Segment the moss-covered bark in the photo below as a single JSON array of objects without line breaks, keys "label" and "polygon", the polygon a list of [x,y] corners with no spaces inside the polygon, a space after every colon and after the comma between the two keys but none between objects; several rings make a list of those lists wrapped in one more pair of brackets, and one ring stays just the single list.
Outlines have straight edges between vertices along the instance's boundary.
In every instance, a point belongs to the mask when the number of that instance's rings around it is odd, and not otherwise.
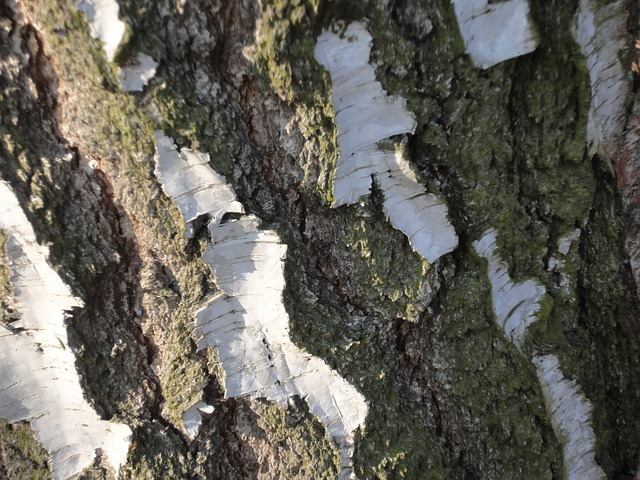
[{"label": "moss-covered bark", "polygon": [[2,460],[0,472],[4,478],[14,480],[25,478],[40,480],[51,479],[51,474],[47,465],[48,454],[36,441],[32,430],[29,425],[21,423],[11,425],[4,421],[0,421],[0,453]]}]

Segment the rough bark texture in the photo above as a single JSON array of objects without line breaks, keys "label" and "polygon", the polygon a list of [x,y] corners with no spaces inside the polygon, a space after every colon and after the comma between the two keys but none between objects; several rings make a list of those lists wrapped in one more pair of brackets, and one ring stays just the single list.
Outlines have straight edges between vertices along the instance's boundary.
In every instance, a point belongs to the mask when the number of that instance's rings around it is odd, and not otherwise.
[{"label": "rough bark texture", "polygon": [[[481,71],[468,58],[449,0],[226,0],[119,0],[120,14],[129,29],[112,64],[71,0],[0,0],[0,177],[13,187],[41,242],[50,244],[52,265],[86,306],[74,312],[68,326],[87,397],[102,417],[128,424],[134,432],[128,462],[121,471],[122,478],[335,478],[340,468],[340,451],[302,400],[293,398],[287,409],[259,399],[225,398],[219,360],[213,350],[198,353],[192,334],[193,311],[218,289],[201,256],[209,239],[205,227],[186,240],[183,220],[154,177],[154,130],[162,129],[181,146],[211,154],[211,165],[233,185],[239,200],[287,245],[285,302],[294,344],[323,360],[360,391],[369,403],[369,415],[355,442],[354,471],[359,478],[565,479],[562,441],[554,431],[530,355],[557,354],[565,377],[575,380],[591,403],[597,462],[609,478],[632,478],[638,465],[640,446],[640,300],[630,261],[637,257],[638,108],[629,108],[629,133],[614,158],[589,154],[586,133],[591,91],[585,61],[570,32],[578,0],[531,2],[531,18],[540,36],[536,51]],[[314,60],[315,39],[334,22],[366,21],[374,42],[370,60],[387,94],[404,97],[418,124],[414,134],[397,138],[428,191],[444,196],[459,240],[456,250],[429,265],[384,217],[382,192],[376,187],[359,204],[332,208],[332,178],[338,156],[329,74]],[[522,350],[516,348],[496,325],[486,264],[472,244],[491,228],[497,231],[497,250],[515,283],[535,278],[547,292]],[[32,439],[28,425],[0,425],[0,477],[47,478],[46,453]],[[157,73],[142,93],[120,93],[115,64],[124,65],[141,51],[159,62]],[[180,415],[201,398],[215,407],[193,441],[185,434]],[[637,4],[628,1],[629,48],[619,56],[630,73],[637,25]],[[0,263],[2,322],[14,315],[5,257]],[[110,476],[97,459],[85,478]],[[575,233],[567,251],[562,240]]]}]

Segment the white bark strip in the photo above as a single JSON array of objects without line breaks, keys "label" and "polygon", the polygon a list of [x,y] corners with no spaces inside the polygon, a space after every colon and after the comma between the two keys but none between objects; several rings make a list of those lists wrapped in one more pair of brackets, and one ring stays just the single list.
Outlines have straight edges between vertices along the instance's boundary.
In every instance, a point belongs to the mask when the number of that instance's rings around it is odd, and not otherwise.
[{"label": "white bark strip", "polygon": [[569,480],[601,480],[607,477],[595,461],[595,448],[596,438],[590,422],[591,403],[584,396],[575,381],[565,379],[560,368],[559,359],[554,355],[546,355],[533,358],[548,406],[552,416],[552,423],[558,437],[562,439],[565,445],[564,460],[565,469]]},{"label": "white bark strip", "polygon": [[336,121],[339,127],[338,142],[341,158],[347,158],[359,149],[395,135],[412,132],[417,128],[413,115],[406,110],[404,99],[388,97],[381,84],[376,81],[375,69],[368,63],[373,39],[363,24],[356,22],[350,24],[342,36],[326,30],[319,36],[315,49],[315,56],[318,62],[328,70],[331,76],[333,85],[332,101],[334,106]]},{"label": "white bark strip", "polygon": [[536,319],[535,314],[540,309],[539,302],[546,293],[545,288],[533,279],[520,283],[516,283],[509,277],[507,265],[495,254],[496,234],[495,230],[490,230],[478,241],[474,242],[474,247],[479,255],[486,259],[488,263],[488,274],[492,289],[492,301],[499,326],[503,329],[506,337],[520,350],[523,344],[527,329]]},{"label": "white bark strip", "polygon": [[68,345],[65,321],[66,311],[81,305],[47,263],[48,249],[37,244],[33,230],[9,186],[0,180],[0,227],[8,232],[8,253],[15,304],[20,315],[20,321],[0,325],[0,416],[11,422],[30,421],[37,439],[51,455],[50,463],[53,479],[66,479],[74,476],[93,463],[97,449],[101,449],[116,472],[126,460],[131,432],[128,426],[101,420],[84,398],[75,364],[75,358]]},{"label": "white bark strip", "polygon": [[631,82],[619,59],[619,53],[627,47],[627,40],[625,3],[621,0],[605,5],[597,0],[581,0],[574,24],[573,33],[582,53],[586,58],[591,86],[591,105],[588,118],[588,138],[591,148],[591,153],[602,153],[608,156],[612,154],[616,147],[618,137],[622,135],[625,122],[625,105],[631,93]]},{"label": "white bark strip", "polygon": [[76,0],[76,6],[78,10],[84,13],[89,24],[90,28],[91,36],[99,40],[103,43],[105,52],[108,60],[112,61],[126,30],[126,24],[119,19],[119,6],[116,0]]},{"label": "white bark strip", "polygon": [[186,237],[191,238],[193,234],[191,223],[201,215],[206,215],[215,223],[219,223],[225,212],[244,213],[243,205],[236,201],[235,193],[223,177],[209,167],[209,155],[185,149],[178,153],[172,140],[161,132],[156,132],[155,136],[157,153],[156,157],[156,174],[162,185],[163,190],[174,202],[185,218],[186,226]]},{"label": "white bark strip", "polygon": [[[560,368],[559,360],[555,355],[535,356],[532,359],[551,415],[551,419],[557,436],[564,446],[563,457],[568,480],[598,480],[606,478],[602,470],[595,462],[595,435],[590,423],[591,403],[584,396],[575,382],[565,379]],[[540,308],[539,302],[545,294],[545,288],[533,279],[517,284],[509,277],[507,265],[495,254],[496,234],[495,230],[488,230],[479,241],[474,242],[474,247],[479,255],[488,261],[488,274],[492,288],[492,301],[496,317],[507,338],[521,351],[528,327],[536,320],[535,314]],[[563,246],[562,250],[568,252],[568,247]]]},{"label": "white bark strip", "polygon": [[466,49],[475,65],[483,69],[489,68],[499,63],[534,51],[537,46],[537,42],[534,31],[529,20],[529,5],[527,0],[509,0],[489,5],[488,0],[452,0],[459,27]]},{"label": "white bark strip", "polygon": [[298,395],[307,402],[312,413],[324,424],[330,437],[343,447],[342,477],[350,475],[354,431],[364,424],[368,409],[365,399],[358,391],[322,360],[303,351],[293,344],[289,335],[289,318],[282,300],[285,283],[283,268],[286,250],[275,231],[259,229],[260,220],[251,214],[225,223],[219,222],[225,212],[243,213],[242,205],[237,202],[234,191],[223,178],[202,161],[206,156],[189,151],[177,152],[170,139],[161,133],[156,133],[158,147],[156,172],[166,194],[174,200],[187,221],[193,220],[195,213],[209,215],[212,243],[203,255],[203,261],[210,266],[221,293],[210,299],[195,314],[199,348],[217,347],[225,374],[224,383],[226,397],[265,398],[285,406],[292,396]]},{"label": "white bark strip", "polygon": [[340,155],[334,182],[335,207],[354,203],[364,196],[369,194],[373,180],[377,181],[385,197],[384,210],[391,224],[407,236],[413,249],[431,263],[457,246],[458,240],[454,230],[447,217],[448,210],[444,202],[433,194],[427,194],[409,164],[400,153],[385,150],[377,146],[377,142],[399,134],[412,133],[417,125],[411,113],[406,110],[404,100],[400,98],[390,98],[375,77],[375,69],[368,63],[373,39],[362,23],[354,22],[341,35],[324,30],[318,39],[315,49],[316,60],[330,72],[333,85],[332,99],[338,130],[338,144]]}]

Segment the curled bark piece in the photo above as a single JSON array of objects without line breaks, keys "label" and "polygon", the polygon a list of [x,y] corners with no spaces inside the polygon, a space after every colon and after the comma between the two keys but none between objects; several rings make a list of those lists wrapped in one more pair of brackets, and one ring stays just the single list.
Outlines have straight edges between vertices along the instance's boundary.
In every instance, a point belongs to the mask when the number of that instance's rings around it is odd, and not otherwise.
[{"label": "curled bark piece", "polygon": [[155,75],[158,64],[152,57],[143,53],[138,53],[135,59],[135,63],[131,65],[122,67],[118,72],[118,76],[120,87],[123,92],[141,92],[147,84]]},{"label": "curled bark piece", "polygon": [[545,288],[533,279],[520,283],[516,283],[509,277],[507,265],[495,254],[496,234],[495,230],[490,230],[478,241],[474,242],[474,247],[479,255],[486,259],[488,263],[488,273],[492,288],[492,300],[498,323],[509,340],[520,349],[522,347],[527,329],[536,319],[535,314],[540,309],[539,302],[546,293]]},{"label": "curled bark piece", "polygon": [[448,209],[442,198],[430,193],[425,193],[424,188],[418,183],[416,174],[400,152],[386,153],[384,161],[388,169],[375,175],[377,181],[385,196],[383,207],[386,215],[392,225],[406,235],[414,250],[424,257],[428,262],[432,263],[445,254],[454,250],[458,243],[458,239],[454,229],[448,220]]},{"label": "curled bark piece", "polygon": [[156,174],[162,185],[163,190],[174,202],[185,218],[187,239],[193,235],[191,223],[199,216],[206,215],[215,223],[219,222],[225,212],[243,213],[245,208],[236,200],[235,193],[226,182],[225,178],[214,171],[208,166],[209,156],[183,148],[179,153],[171,140],[161,132],[155,132],[157,153],[156,158]]}]

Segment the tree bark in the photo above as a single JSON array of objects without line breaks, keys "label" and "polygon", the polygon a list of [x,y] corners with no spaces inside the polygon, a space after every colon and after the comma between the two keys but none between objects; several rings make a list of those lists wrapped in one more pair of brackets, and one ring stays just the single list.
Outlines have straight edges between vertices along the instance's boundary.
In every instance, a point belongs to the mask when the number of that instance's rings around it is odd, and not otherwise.
[{"label": "tree bark", "polygon": [[[598,149],[587,129],[594,90],[585,58],[572,32],[580,1],[530,2],[528,18],[536,32],[536,50],[483,69],[467,53],[454,8],[448,0],[260,0],[118,0],[119,14],[127,29],[112,62],[73,0],[0,0],[0,179],[11,186],[42,245],[49,245],[49,263],[84,305],[71,313],[66,326],[85,397],[102,419],[130,426],[132,433],[127,462],[118,469],[121,478],[331,478],[354,475],[359,478],[578,479],[569,469],[566,431],[559,424],[537,360],[556,357],[566,389],[573,389],[588,410],[585,422],[594,432],[593,460],[606,478],[634,478],[640,451],[640,308],[636,269],[638,236],[636,74],[631,78],[638,19],[636,3],[593,2],[620,15],[626,48],[617,55],[630,88],[619,130]],[[184,217],[163,190],[156,168],[154,130],[173,138],[177,148],[210,154],[209,166],[227,179],[240,203],[286,246],[283,301],[293,345],[323,362],[364,397],[369,412],[355,434],[350,469],[344,466],[344,445],[327,435],[327,425],[313,411],[312,400],[295,395],[283,404],[253,395],[230,397],[225,388],[225,363],[215,348],[198,349],[194,313],[222,289],[202,255],[212,240],[204,214],[193,221],[193,235],[187,239]],[[404,101],[416,129],[380,142],[402,153],[417,174],[420,188],[442,200],[459,241],[455,249],[429,264],[386,216],[384,188],[374,175],[370,193],[351,205],[332,206],[336,165],[341,161],[331,76],[313,56],[317,38],[328,28],[342,33],[351,22],[361,22],[373,38],[369,63],[387,96]],[[49,478],[52,452],[37,443],[27,422],[0,425],[0,474],[12,478]],[[501,327],[496,301],[515,301],[500,294],[491,277],[492,258],[514,288],[533,281],[544,294],[530,300],[534,313],[521,343],[513,342]],[[142,92],[123,93],[117,77],[142,52],[159,64]],[[11,265],[3,248],[0,269],[1,321],[10,326],[19,314],[10,285]],[[210,405],[195,436],[188,436],[182,415],[199,400]],[[81,478],[112,478],[116,472],[102,451]],[[490,230],[496,233],[495,257],[483,256],[477,244]]]}]

